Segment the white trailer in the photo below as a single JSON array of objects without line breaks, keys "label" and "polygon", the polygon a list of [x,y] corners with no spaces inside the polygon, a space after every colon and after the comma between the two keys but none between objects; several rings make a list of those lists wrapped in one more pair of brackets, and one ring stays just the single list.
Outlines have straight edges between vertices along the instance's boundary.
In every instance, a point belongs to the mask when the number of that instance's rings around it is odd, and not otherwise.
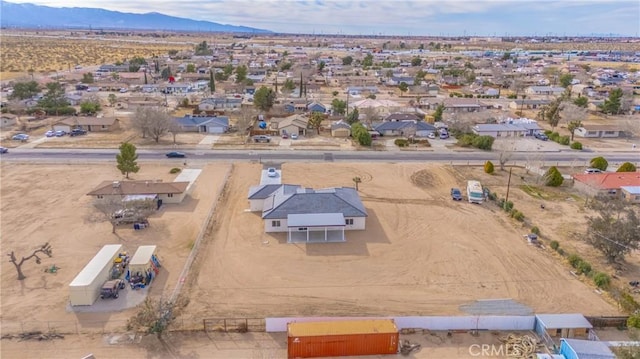
[{"label": "white trailer", "polygon": [[482,186],[480,182],[473,180],[469,180],[467,186],[467,198],[470,203],[474,203],[481,204],[484,200],[484,194]]},{"label": "white trailer", "polygon": [[101,287],[106,281],[110,279],[111,270],[115,260],[121,252],[123,246],[119,244],[114,244],[110,245],[105,245],[82,270],[69,285],[70,295],[70,302],[72,306],[88,305],[92,305],[100,294]]}]

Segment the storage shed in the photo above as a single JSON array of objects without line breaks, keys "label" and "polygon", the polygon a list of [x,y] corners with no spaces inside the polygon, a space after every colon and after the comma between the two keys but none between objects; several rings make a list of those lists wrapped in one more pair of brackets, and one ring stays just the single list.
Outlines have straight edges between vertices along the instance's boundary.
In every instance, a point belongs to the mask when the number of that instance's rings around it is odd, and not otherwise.
[{"label": "storage shed", "polygon": [[288,323],[288,358],[298,358],[344,356],[393,354],[397,354],[398,350],[399,335],[397,327],[392,319],[383,320],[363,320],[292,323]]},{"label": "storage shed", "polygon": [[614,353],[609,348],[605,342],[588,340],[568,339],[562,339],[559,352],[567,359],[615,359],[616,357]]},{"label": "storage shed", "polygon": [[70,295],[70,302],[72,306],[88,305],[92,305],[98,297],[102,286],[106,281],[110,279],[110,274],[115,260],[122,250],[122,245],[118,244],[105,245],[82,270],[69,285]]},{"label": "storage shed", "polygon": [[129,264],[129,271],[133,274],[140,273],[145,274],[151,271],[156,271],[158,266],[157,263],[157,258],[155,258],[157,246],[153,245],[147,245],[138,247]]},{"label": "storage shed", "polygon": [[535,328],[535,332],[542,337],[546,335],[554,339],[565,338],[580,338],[587,339],[589,335],[589,331],[593,327],[583,315],[579,314],[536,314]]}]

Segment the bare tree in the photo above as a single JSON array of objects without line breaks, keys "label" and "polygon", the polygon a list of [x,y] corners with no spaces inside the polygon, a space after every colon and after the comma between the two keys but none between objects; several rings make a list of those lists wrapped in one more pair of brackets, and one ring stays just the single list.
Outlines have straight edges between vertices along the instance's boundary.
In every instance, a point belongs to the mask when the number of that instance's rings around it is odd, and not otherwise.
[{"label": "bare tree", "polygon": [[377,120],[378,120],[380,116],[379,113],[378,109],[374,107],[368,107],[361,110],[364,115],[365,121],[367,124],[371,124]]},{"label": "bare tree", "polygon": [[118,195],[110,195],[98,200],[93,204],[100,214],[96,217],[90,219],[95,222],[108,221],[112,226],[112,233],[116,234],[117,226],[124,223],[143,222],[156,210],[156,202],[146,200],[134,201],[125,201]]},{"label": "bare tree", "polygon": [[160,138],[168,133],[171,127],[173,121],[165,109],[161,107],[142,107],[137,109],[133,116],[132,121],[134,128],[140,131],[143,139],[148,135],[158,143]]},{"label": "bare tree", "polygon": [[504,167],[507,162],[512,158],[514,153],[516,149],[516,145],[514,140],[509,140],[503,142],[500,147],[499,154],[499,158],[500,170],[503,171],[505,170]]},{"label": "bare tree", "polygon": [[163,339],[162,335],[168,328],[171,323],[175,318],[174,310],[176,309],[176,304],[170,301],[166,301],[161,298],[157,300],[146,298],[142,306],[136,315],[131,317],[127,324],[127,330],[143,331],[152,334],[156,334],[158,339],[162,341]]},{"label": "bare tree", "polygon": [[246,132],[253,123],[258,113],[257,109],[254,107],[249,108],[247,107],[242,107],[238,114],[238,117],[235,124],[236,128],[242,133]]},{"label": "bare tree", "polygon": [[13,263],[16,269],[18,276],[17,280],[22,280],[26,278],[26,277],[23,273],[21,268],[24,263],[34,257],[37,264],[41,264],[41,259],[37,254],[41,253],[49,257],[52,257],[52,250],[51,245],[47,242],[37,249],[32,252],[32,254],[26,257],[22,257],[20,261],[18,261],[13,250],[8,254],[11,263]]},{"label": "bare tree", "polygon": [[588,116],[587,109],[576,105],[570,102],[564,102],[561,108],[561,117],[567,125],[567,129],[568,129],[571,135],[571,142],[574,138],[574,134],[576,129],[582,126],[582,121],[587,120]]},{"label": "bare tree", "polygon": [[169,124],[168,131],[172,136],[173,140],[173,144],[176,145],[176,137],[178,133],[182,132],[182,128],[180,126],[177,122],[178,121],[171,121]]}]

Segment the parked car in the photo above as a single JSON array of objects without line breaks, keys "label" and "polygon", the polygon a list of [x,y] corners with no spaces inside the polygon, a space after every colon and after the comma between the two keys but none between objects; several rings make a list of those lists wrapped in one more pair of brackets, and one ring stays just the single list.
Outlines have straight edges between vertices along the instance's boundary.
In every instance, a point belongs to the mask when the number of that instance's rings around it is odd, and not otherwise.
[{"label": "parked car", "polygon": [[599,169],[595,168],[588,168],[583,172],[586,174],[601,173],[603,172]]},{"label": "parked car", "polygon": [[547,141],[548,140],[548,136],[543,133],[538,132],[534,134],[534,137],[543,141]]},{"label": "parked car", "polygon": [[449,137],[449,133],[445,131],[441,131],[439,137],[441,139],[448,139]]},{"label": "parked car", "polygon": [[73,137],[73,136],[86,135],[87,133],[87,131],[83,129],[77,128],[79,129],[74,129],[68,134]]},{"label": "parked car", "polygon": [[0,154],[3,154],[8,153],[8,148],[4,147],[0,147]]},{"label": "parked car", "polygon": [[287,133],[283,133],[281,136],[282,139],[288,139],[289,137]]},{"label": "parked car", "polygon": [[259,142],[268,143],[271,141],[271,137],[266,135],[255,135],[257,136],[253,136],[253,140],[258,143]]},{"label": "parked car", "polygon": [[28,140],[29,139],[29,135],[23,134],[17,134],[13,136],[12,139],[13,140],[23,141],[23,142]]},{"label": "parked car", "polygon": [[460,189],[456,188],[451,188],[450,193],[452,199],[456,201],[461,201],[462,199],[462,194]]},{"label": "parked car", "polygon": [[66,131],[62,130],[58,130],[56,131],[55,132],[55,136],[58,137],[62,137],[66,135],[67,134]]},{"label": "parked car", "polygon": [[120,279],[110,280],[104,283],[101,289],[100,295],[101,299],[111,298],[115,299],[119,297],[119,291],[125,288],[125,284],[124,280]]},{"label": "parked car", "polygon": [[186,154],[182,152],[173,151],[166,154],[166,157],[171,158],[185,158],[186,156]]},{"label": "parked car", "polygon": [[268,177],[275,177],[277,176],[277,172],[275,168],[271,167],[270,166],[267,170]]},{"label": "parked car", "polygon": [[436,134],[434,132],[430,132],[427,136],[428,139],[434,139],[436,138]]},{"label": "parked car", "polygon": [[47,137],[54,137],[55,135],[55,131],[51,130],[50,130],[46,132],[45,135]]},{"label": "parked car", "polygon": [[298,139],[298,135],[294,133],[292,134],[291,135],[291,139],[294,140]]}]

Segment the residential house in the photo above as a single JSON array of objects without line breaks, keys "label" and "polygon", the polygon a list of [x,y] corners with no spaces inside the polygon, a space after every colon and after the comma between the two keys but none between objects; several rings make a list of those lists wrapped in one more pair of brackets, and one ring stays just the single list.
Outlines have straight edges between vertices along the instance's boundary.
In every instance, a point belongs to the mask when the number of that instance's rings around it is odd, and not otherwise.
[{"label": "residential house", "polygon": [[509,118],[507,119],[495,124],[481,124],[475,125],[472,129],[475,134],[491,136],[495,138],[502,137],[509,137],[532,136],[537,133],[542,131],[542,129],[535,120],[524,118],[513,119]]},{"label": "residential house", "polygon": [[[640,186],[640,172],[606,172],[604,173],[577,174],[573,175],[574,182],[573,187],[579,191],[591,196],[602,195],[606,195],[618,197],[623,197],[622,187],[632,187]],[[630,195],[636,189],[630,188],[628,194]]]},{"label": "residential house", "polygon": [[250,205],[250,211],[255,212],[262,212],[264,208],[264,204],[265,200],[271,196],[274,192],[284,187],[282,190],[287,193],[292,193],[296,191],[300,186],[296,185],[280,184],[260,184],[262,185],[254,186],[250,187],[248,197]]},{"label": "residential house", "polygon": [[351,126],[347,123],[341,120],[334,122],[331,126],[331,136],[334,137],[346,138],[351,136]]},{"label": "residential house", "polygon": [[545,95],[558,96],[564,93],[565,92],[565,88],[561,87],[543,86],[531,86],[524,90],[527,95]]},{"label": "residential house", "polygon": [[467,112],[481,112],[487,109],[493,108],[493,105],[488,104],[481,102],[477,99],[469,98],[448,98],[441,100],[429,100],[425,101],[427,109],[435,110],[441,103],[444,107],[446,112],[456,113]]},{"label": "residential house", "polygon": [[386,83],[391,86],[395,86],[399,85],[404,82],[405,83],[409,86],[410,86],[414,85],[414,81],[415,81],[414,77],[406,76],[399,76],[393,75]]},{"label": "residential house", "polygon": [[198,105],[198,109],[201,111],[210,111],[224,109],[239,109],[242,104],[242,98],[230,97],[214,97],[203,99]]},{"label": "residential house", "polygon": [[129,65],[127,64],[120,65],[108,64],[104,64],[106,65],[101,65],[96,72],[102,73],[123,72],[129,72]]},{"label": "residential house", "polygon": [[526,99],[520,99],[509,102],[509,108],[517,110],[524,109],[539,109],[547,105],[551,102],[550,100]]},{"label": "residential house", "polygon": [[68,102],[70,106],[79,106],[83,99],[82,94],[80,93],[72,93],[70,94],[65,94],[64,99]]},{"label": "residential house", "polygon": [[269,233],[280,232],[287,232],[287,243],[310,242],[345,242],[345,230],[365,230],[367,212],[356,190],[350,187],[343,187],[323,189],[315,189],[283,185],[264,200],[264,205],[262,210],[265,232]]},{"label": "residential house", "polygon": [[347,93],[353,96],[356,96],[366,94],[377,94],[379,91],[378,87],[374,86],[351,86],[346,89]]},{"label": "residential house", "polygon": [[183,117],[174,118],[173,121],[175,121],[182,131],[187,132],[209,133],[220,134],[228,132],[229,128],[229,118],[225,116],[202,116],[186,115]]},{"label": "residential house", "polygon": [[593,327],[585,317],[581,314],[537,314],[535,317],[534,331],[542,338],[546,345],[550,345],[561,338],[569,338],[588,339],[590,336],[590,332]]},{"label": "residential house", "polygon": [[17,116],[12,114],[7,113],[4,113],[0,114],[0,128],[4,128],[3,129],[11,127],[17,124]]},{"label": "residential house", "polygon": [[620,136],[623,131],[619,130],[617,127],[609,125],[584,125],[576,129],[575,134],[576,136],[586,138],[616,138]]},{"label": "residential house", "polygon": [[295,134],[303,136],[306,135],[308,126],[308,118],[304,116],[300,115],[292,115],[287,117],[281,118],[271,118],[271,125],[272,129],[276,130],[280,135],[285,134]]},{"label": "residential house", "polygon": [[166,94],[183,94],[188,93],[195,90],[191,84],[179,83],[170,83],[161,87],[161,92],[162,92]]},{"label": "residential house", "polygon": [[421,117],[413,113],[393,113],[386,116],[383,120],[383,122],[402,121],[420,121]]},{"label": "residential house", "polygon": [[640,186],[621,186],[621,195],[623,200],[630,203],[640,204]]},{"label": "residential house", "polygon": [[307,107],[308,111],[312,113],[316,112],[321,113],[326,113],[327,111],[327,107],[324,105],[320,103],[316,102],[311,102],[311,103],[307,105]]},{"label": "residential house", "polygon": [[560,346],[559,353],[566,359],[614,359],[618,357],[610,349],[606,342],[595,340],[563,339],[560,340]]},{"label": "residential house", "polygon": [[439,86],[434,84],[428,84],[430,85],[425,85],[413,86],[409,87],[409,93],[416,96],[427,97],[436,97],[439,91]]},{"label": "residential house", "polygon": [[426,137],[431,133],[436,133],[436,128],[432,125],[425,122],[413,120],[402,120],[400,121],[388,121],[377,124],[373,126],[376,132],[383,136],[395,136],[418,137]]},{"label": "residential house", "polygon": [[307,101],[303,99],[296,99],[288,102],[289,103],[284,104],[284,111],[291,113],[297,112],[298,113],[303,113],[307,111]]},{"label": "residential house", "polygon": [[100,184],[93,190],[86,195],[94,197],[96,201],[107,201],[116,199],[124,201],[142,198],[157,201],[162,201],[159,203],[181,203],[188,193],[189,194],[192,187],[190,182],[167,182],[148,180],[138,180],[136,181],[105,181]]},{"label": "residential house", "polygon": [[69,132],[73,129],[78,128],[91,132],[112,132],[118,130],[120,127],[120,120],[114,117],[96,117],[74,116],[70,116],[57,121],[53,126],[53,130],[57,131],[61,130],[62,131]]}]

